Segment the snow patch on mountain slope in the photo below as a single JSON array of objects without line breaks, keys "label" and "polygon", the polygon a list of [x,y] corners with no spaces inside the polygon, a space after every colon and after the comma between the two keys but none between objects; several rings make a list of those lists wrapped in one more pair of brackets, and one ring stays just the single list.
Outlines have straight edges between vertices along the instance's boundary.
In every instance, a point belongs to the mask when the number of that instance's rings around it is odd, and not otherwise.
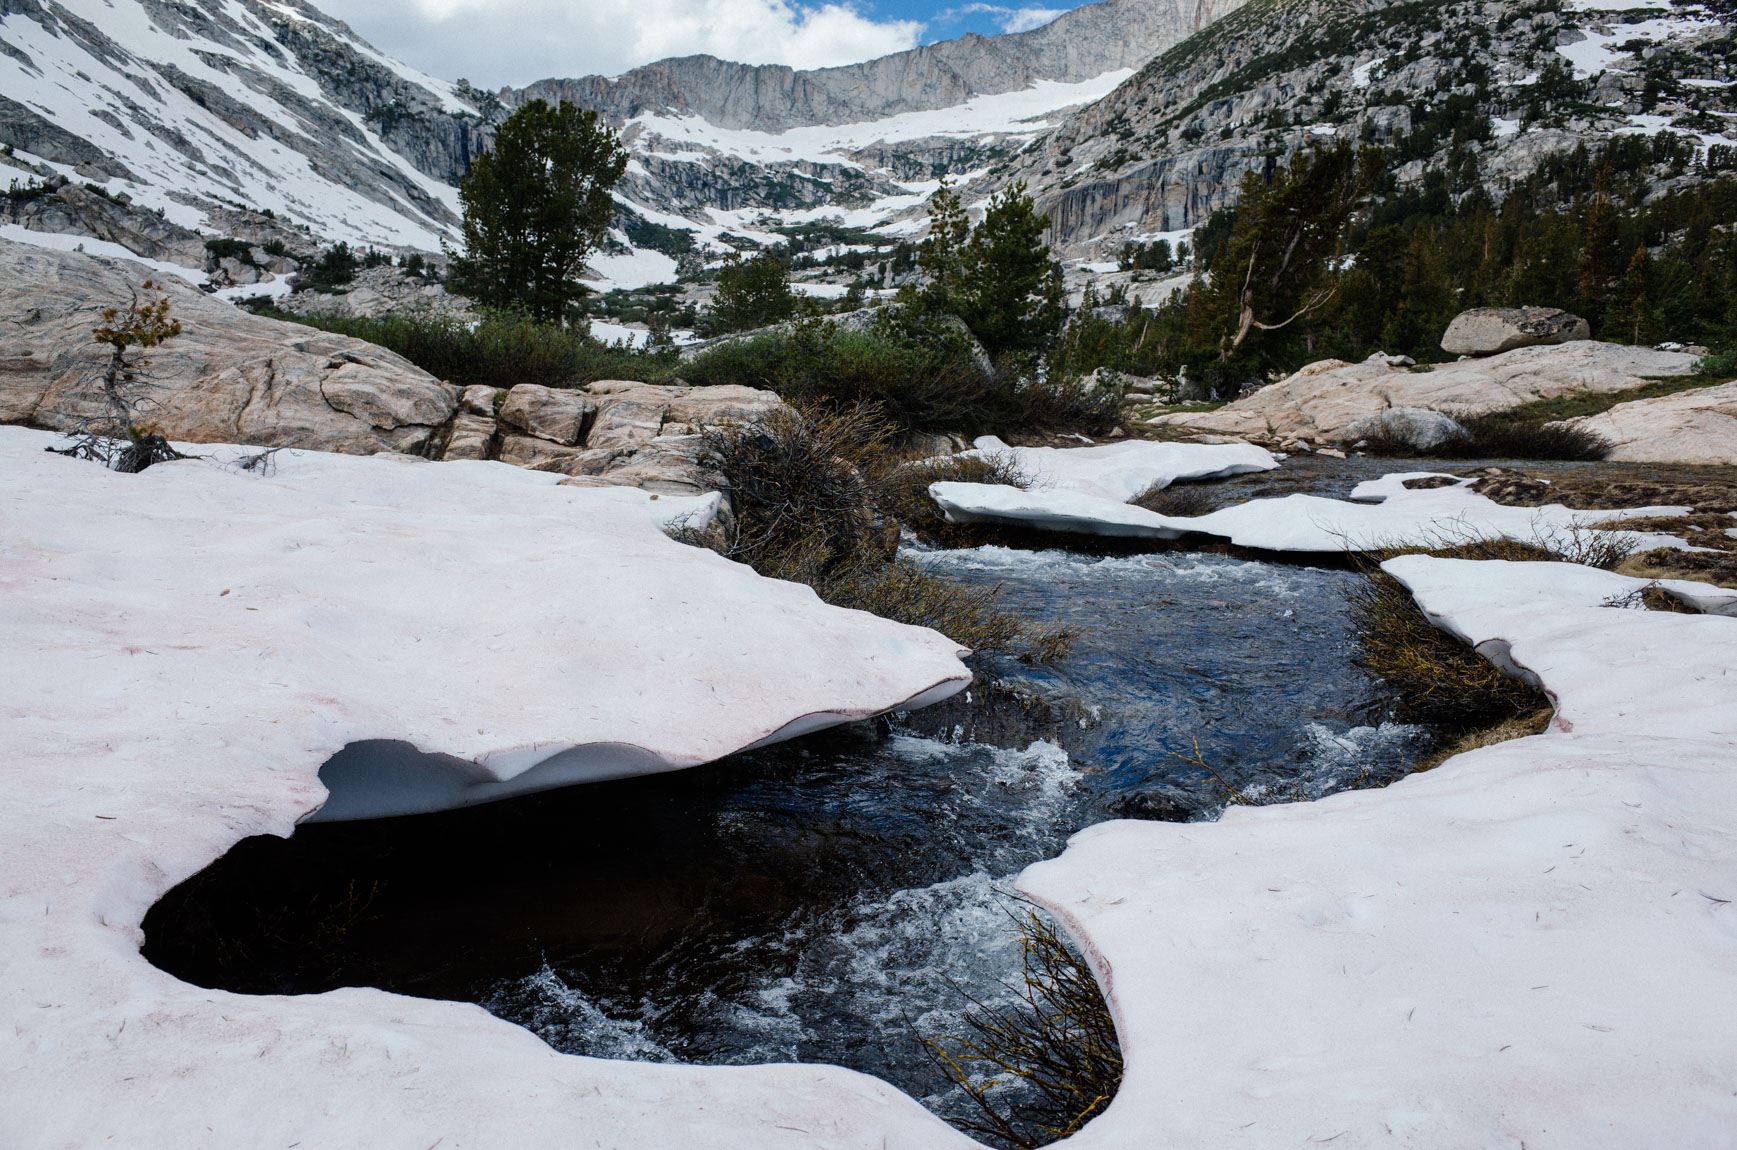
[{"label": "snow patch on mountain slope", "polygon": [[[1132,69],[1120,69],[1076,84],[1042,80],[1021,91],[981,96],[951,108],[899,114],[879,120],[835,126],[818,125],[773,132],[719,128],[696,116],[680,117],[652,113],[633,118],[628,125],[641,125],[646,136],[762,163],[804,161],[860,166],[849,153],[876,144],[902,142],[934,137],[959,138],[994,135],[1033,135],[1059,124],[1058,113],[1105,96],[1134,74]],[[692,154],[680,150],[662,154],[671,159],[688,160]]]},{"label": "snow patch on mountain slope", "polygon": [[[211,0],[174,9],[192,28],[165,27],[142,4],[99,0],[43,0],[39,18],[14,12],[0,22],[0,92],[112,157],[107,180],[87,164],[54,163],[20,148],[18,157],[131,196],[145,207],[185,206],[188,200],[270,209],[286,219],[304,222],[331,239],[435,249],[451,232],[458,212],[456,189],[423,173],[388,145],[362,116],[338,107],[283,46],[260,10],[313,25],[309,16],[281,4],[257,10],[237,0]],[[319,24],[320,31],[428,91],[430,102],[448,110],[470,111],[451,85],[422,76],[345,35],[341,25]],[[190,227],[204,222],[204,213],[181,212]],[[378,177],[365,183],[352,177],[359,169]]]}]

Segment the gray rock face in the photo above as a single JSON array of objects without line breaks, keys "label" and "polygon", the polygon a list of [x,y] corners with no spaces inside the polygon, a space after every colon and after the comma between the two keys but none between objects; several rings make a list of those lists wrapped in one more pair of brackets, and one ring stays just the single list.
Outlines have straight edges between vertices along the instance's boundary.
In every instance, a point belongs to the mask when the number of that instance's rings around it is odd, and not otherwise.
[{"label": "gray rock face", "polygon": [[1335,438],[1344,443],[1353,444],[1366,440],[1382,440],[1422,451],[1430,450],[1450,441],[1467,437],[1464,428],[1449,416],[1440,412],[1418,408],[1396,408],[1385,410],[1355,421],[1338,432]]},{"label": "gray rock face", "polygon": [[0,199],[0,219],[37,231],[77,235],[112,242],[142,257],[195,268],[204,265],[206,254],[203,235],[146,211],[100,196],[77,184],[59,181],[57,186],[33,198]]},{"label": "gray rock face", "polygon": [[1609,458],[1614,461],[1737,466],[1737,382],[1619,404],[1600,414],[1568,421],[1570,425],[1602,436],[1615,445]]},{"label": "gray rock face", "polygon": [[550,79],[500,95],[511,106],[532,98],[563,99],[598,110],[617,122],[648,111],[700,116],[716,126],[777,132],[794,126],[857,123],[907,112],[952,107],[975,96],[1017,91],[1039,80],[1080,81],[1119,69],[1136,67],[1242,4],[1242,0],[1107,0],[1072,10],[1036,30],[992,37],[970,35],[852,65],[807,71],[780,66],[748,66],[701,55],[660,61],[613,78]]},{"label": "gray rock face", "polygon": [[[0,142],[44,159],[73,165],[85,179],[134,178],[138,170],[186,201],[216,213],[242,203],[296,214],[316,227],[373,219],[383,242],[405,242],[394,235],[438,235],[458,222],[452,210],[426,187],[427,178],[453,183],[468,170],[472,158],[492,137],[492,125],[479,109],[409,78],[363,44],[345,25],[301,0],[178,0],[115,0],[116,16],[95,23],[58,4],[36,0],[3,0],[0,49],[30,71],[78,69],[83,107],[51,119],[15,100],[0,97]],[[320,192],[278,195],[279,181],[296,169],[308,169],[328,186]],[[76,64],[43,65],[30,55],[30,43],[53,36]],[[295,159],[280,172],[261,167],[261,139]],[[85,137],[90,116],[108,125],[106,148]],[[112,31],[147,24],[163,35],[110,36]],[[35,24],[35,38],[8,33]]]},{"label": "gray rock face", "polygon": [[184,333],[148,353],[137,419],[178,440],[300,447],[357,454],[385,451],[420,453],[452,417],[458,405],[458,391],[390,352],[355,339],[254,316],[131,262],[44,250],[0,239],[0,421],[69,430],[106,414],[99,385],[107,349],[90,338],[104,308],[124,305],[147,277],[162,283]]},{"label": "gray rock face", "polygon": [[592,396],[578,391],[527,384],[511,388],[499,409],[499,419],[509,426],[541,439],[564,446],[572,446],[579,443],[598,409],[598,403]]},{"label": "gray rock face", "polygon": [[[1640,56],[1620,54],[1602,74],[1580,113],[1521,124],[1518,117],[1537,72],[1539,45],[1573,24],[1591,25],[1598,16],[1573,10],[1541,11],[1518,0],[1447,1],[1419,21],[1416,9],[1374,0],[1298,0],[1282,5],[1250,5],[1222,15],[1197,35],[1165,51],[1104,99],[1080,109],[972,191],[973,199],[1017,179],[1025,180],[1053,223],[1052,239],[1068,256],[1111,259],[1122,243],[1148,232],[1193,227],[1215,208],[1236,202],[1242,176],[1327,139],[1389,143],[1413,131],[1413,110],[1445,97],[1476,98],[1470,117],[1489,117],[1495,131],[1471,145],[1493,197],[1501,198],[1501,181],[1530,175],[1544,155],[1597,145],[1633,127],[1628,121],[1646,81]],[[1683,88],[1668,114],[1716,116],[1731,109],[1709,43],[1730,34],[1728,17],[1701,24],[1681,23],[1657,48],[1710,62],[1685,75],[1721,82]],[[1444,134],[1432,154],[1396,169],[1400,182],[1413,185],[1444,163],[1452,142]],[[1656,184],[1681,174],[1654,164]]]},{"label": "gray rock face", "polygon": [[1536,307],[1515,308],[1478,308],[1461,313],[1451,322],[1441,341],[1441,347],[1452,355],[1492,355],[1522,347],[1558,344],[1592,338],[1588,321],[1560,309]]}]

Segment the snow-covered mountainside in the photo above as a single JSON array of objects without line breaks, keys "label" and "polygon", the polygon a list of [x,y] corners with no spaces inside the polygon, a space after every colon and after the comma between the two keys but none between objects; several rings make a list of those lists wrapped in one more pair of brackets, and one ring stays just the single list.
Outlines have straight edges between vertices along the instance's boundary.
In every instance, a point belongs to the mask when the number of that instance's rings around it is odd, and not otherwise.
[{"label": "snow-covered mountainside", "polygon": [[[979,174],[1061,123],[1063,111],[1101,99],[1148,59],[1236,7],[1242,0],[1103,0],[1034,31],[998,37],[971,36],[847,67],[804,72],[695,57],[661,62],[614,79],[549,80],[492,94],[422,75],[374,50],[342,23],[297,0],[0,0],[0,143],[19,192],[0,204],[11,237],[47,232],[88,237],[170,265],[200,266],[206,237],[235,236],[256,245],[278,240],[304,254],[319,241],[433,250],[456,235],[456,185],[501,118],[529,98],[568,99],[599,110],[624,133],[635,159],[619,194],[623,225],[595,267],[605,285],[675,279],[673,251],[725,235],[776,241],[772,227],[840,215],[859,227],[914,214],[943,172]],[[69,184],[43,193],[40,182],[59,178]]]},{"label": "snow-covered mountainside", "polygon": [[213,214],[228,209],[263,209],[333,240],[434,249],[456,221],[456,183],[487,133],[482,117],[451,85],[416,72],[370,48],[339,22],[296,0],[0,0],[0,137],[15,180],[57,174],[96,185],[181,227],[231,234]]}]

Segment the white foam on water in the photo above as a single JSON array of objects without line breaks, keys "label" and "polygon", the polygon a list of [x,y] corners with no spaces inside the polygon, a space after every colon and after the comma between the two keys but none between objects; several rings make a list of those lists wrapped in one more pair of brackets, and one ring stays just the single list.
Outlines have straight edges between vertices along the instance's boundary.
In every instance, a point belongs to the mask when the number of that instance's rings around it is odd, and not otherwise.
[{"label": "white foam on water", "polygon": [[679,1059],[667,1048],[656,1041],[645,1021],[609,1017],[585,994],[567,984],[546,962],[535,974],[499,988],[480,1004],[492,1013],[516,1020],[559,1050],[580,1052],[593,1057],[636,1061],[675,1062]]}]

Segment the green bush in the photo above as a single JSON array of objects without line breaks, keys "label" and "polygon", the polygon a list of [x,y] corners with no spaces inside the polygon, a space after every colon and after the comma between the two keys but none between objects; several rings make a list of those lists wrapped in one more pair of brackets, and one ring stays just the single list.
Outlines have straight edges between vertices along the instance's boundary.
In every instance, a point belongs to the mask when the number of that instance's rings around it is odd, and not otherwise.
[{"label": "green bush", "polygon": [[1696,366],[1698,374],[1709,376],[1737,376],[1737,351],[1726,351],[1708,355],[1699,360]]},{"label": "green bush", "polygon": [[573,330],[511,314],[489,316],[472,326],[453,318],[430,315],[399,315],[377,318],[326,316],[266,311],[261,314],[372,342],[394,351],[431,374],[461,386],[479,384],[503,388],[525,383],[566,388],[605,378],[622,378],[661,383],[671,378],[676,360],[673,352],[643,352],[601,342]]},{"label": "green bush", "polygon": [[823,401],[838,404],[874,403],[880,406],[900,431],[955,431],[973,433],[994,428],[1099,426],[1115,418],[1114,396],[1088,396],[1075,385],[1046,383],[1014,370],[985,371],[969,333],[955,320],[890,307],[864,328],[845,328],[830,319],[808,319],[706,350],[682,368],[683,378],[699,384],[736,384],[771,389],[790,402]]}]

